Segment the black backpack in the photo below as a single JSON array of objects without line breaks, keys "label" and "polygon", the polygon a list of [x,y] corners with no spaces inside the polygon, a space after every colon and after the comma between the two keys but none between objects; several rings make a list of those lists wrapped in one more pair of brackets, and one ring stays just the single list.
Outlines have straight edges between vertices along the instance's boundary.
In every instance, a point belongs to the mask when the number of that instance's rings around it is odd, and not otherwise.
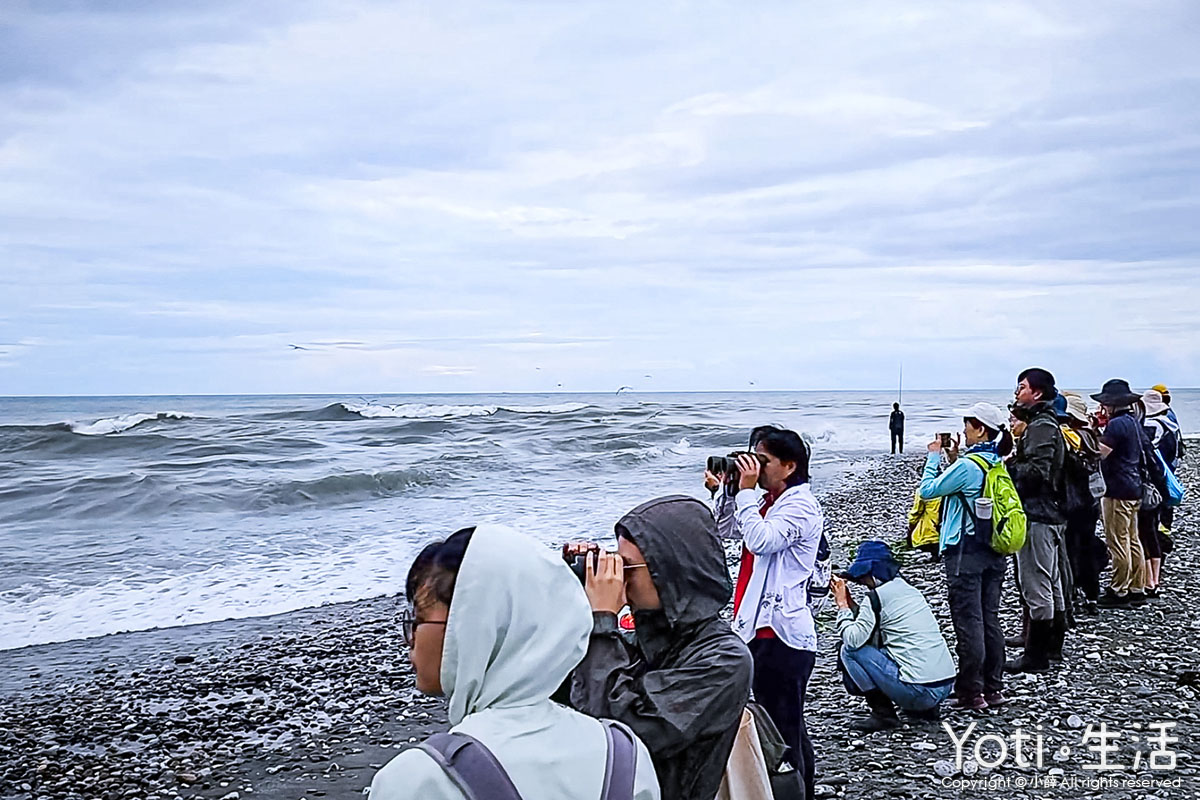
[{"label": "black backpack", "polygon": [[1063,465],[1063,472],[1065,484],[1065,511],[1069,514],[1092,508],[1098,503],[1092,490],[1093,474],[1100,469],[1098,463],[1090,463],[1083,452],[1070,446],[1064,441],[1065,451]]}]

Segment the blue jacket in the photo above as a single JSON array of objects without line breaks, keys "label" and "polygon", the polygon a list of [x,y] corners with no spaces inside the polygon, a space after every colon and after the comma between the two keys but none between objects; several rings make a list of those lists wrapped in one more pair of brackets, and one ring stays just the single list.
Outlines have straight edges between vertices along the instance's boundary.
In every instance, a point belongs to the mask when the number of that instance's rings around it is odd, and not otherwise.
[{"label": "blue jacket", "polygon": [[920,492],[922,499],[950,498],[942,503],[942,521],[940,525],[939,552],[959,543],[964,527],[967,535],[974,535],[974,524],[969,514],[964,515],[963,502],[973,504],[982,494],[985,473],[968,455],[979,454],[991,464],[1000,460],[991,443],[974,446],[961,453],[957,460],[939,475],[940,457],[938,453],[930,453],[926,461]]}]

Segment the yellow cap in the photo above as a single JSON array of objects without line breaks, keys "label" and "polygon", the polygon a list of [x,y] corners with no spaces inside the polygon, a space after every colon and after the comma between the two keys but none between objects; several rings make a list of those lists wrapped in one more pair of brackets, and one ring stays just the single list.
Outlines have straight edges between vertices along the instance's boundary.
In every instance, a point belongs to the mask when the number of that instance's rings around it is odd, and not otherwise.
[{"label": "yellow cap", "polygon": [[1165,385],[1161,384],[1157,384],[1152,387],[1152,389],[1159,392],[1163,394],[1169,394],[1169,390]]}]

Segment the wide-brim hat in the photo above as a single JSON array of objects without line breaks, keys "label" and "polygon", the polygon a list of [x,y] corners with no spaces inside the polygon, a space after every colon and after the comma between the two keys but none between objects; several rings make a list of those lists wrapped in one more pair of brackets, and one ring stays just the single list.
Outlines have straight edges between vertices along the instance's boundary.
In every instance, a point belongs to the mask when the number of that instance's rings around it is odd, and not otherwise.
[{"label": "wide-brim hat", "polygon": [[1151,389],[1144,393],[1141,398],[1143,402],[1147,416],[1154,416],[1165,413],[1168,409],[1161,392],[1155,389]]},{"label": "wide-brim hat", "polygon": [[1123,407],[1128,406],[1140,399],[1140,395],[1132,391],[1127,380],[1119,379],[1112,379],[1105,382],[1100,393],[1091,395],[1092,399],[1103,405],[1113,407]]},{"label": "wide-brim hat", "polygon": [[858,579],[872,573],[876,562],[883,562],[893,566],[898,569],[898,564],[890,548],[886,543],[876,540],[869,540],[860,544],[856,553],[855,561],[840,575],[844,578]]},{"label": "wide-brim hat", "polygon": [[998,432],[1007,426],[1008,414],[997,406],[983,402],[978,402],[968,408],[959,410],[955,413],[964,419],[976,419],[990,429]]},{"label": "wide-brim hat", "polygon": [[1090,419],[1088,413],[1087,403],[1083,398],[1077,395],[1067,395],[1067,410],[1066,412],[1068,416],[1083,423],[1089,423]]}]

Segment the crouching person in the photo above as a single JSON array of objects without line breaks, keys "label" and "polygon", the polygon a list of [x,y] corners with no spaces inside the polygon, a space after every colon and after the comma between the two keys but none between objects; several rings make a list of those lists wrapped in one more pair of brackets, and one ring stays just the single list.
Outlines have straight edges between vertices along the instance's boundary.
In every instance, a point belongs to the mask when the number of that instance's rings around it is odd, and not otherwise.
[{"label": "crouching person", "polygon": [[549,697],[584,656],[592,628],[592,612],[571,568],[544,546],[508,528],[491,525],[465,529],[425,548],[413,563],[405,585],[409,606],[401,621],[420,692],[447,696],[451,734],[440,734],[396,756],[377,773],[371,787],[371,800],[460,800],[477,797],[535,800],[618,798],[656,800],[661,796],[648,751],[635,735],[552,702]]},{"label": "crouching person", "polygon": [[[592,607],[593,627],[586,655],[573,674],[570,687],[571,706],[590,715],[617,720],[629,726],[649,748],[660,783],[663,800],[711,800],[716,796],[750,693],[753,660],[745,644],[718,615],[731,598],[732,588],[723,549],[715,533],[715,522],[709,509],[697,499],[672,495],[641,504],[616,523],[617,554],[599,553],[599,564],[593,567],[591,554],[584,585]],[[630,644],[619,634],[617,614],[627,602],[634,615],[636,642]]]},{"label": "crouching person", "polygon": [[[939,705],[952,692],[956,670],[948,647],[930,607],[921,593],[899,576],[899,565],[888,546],[881,541],[867,541],[860,545],[854,563],[831,584],[838,611],[836,621],[842,642],[839,659],[844,684],[850,693],[864,697],[870,708],[870,717],[851,724],[856,729],[870,732],[898,727],[897,707],[918,719],[939,719]],[[869,601],[856,607],[851,599],[846,579],[867,587]]]}]

